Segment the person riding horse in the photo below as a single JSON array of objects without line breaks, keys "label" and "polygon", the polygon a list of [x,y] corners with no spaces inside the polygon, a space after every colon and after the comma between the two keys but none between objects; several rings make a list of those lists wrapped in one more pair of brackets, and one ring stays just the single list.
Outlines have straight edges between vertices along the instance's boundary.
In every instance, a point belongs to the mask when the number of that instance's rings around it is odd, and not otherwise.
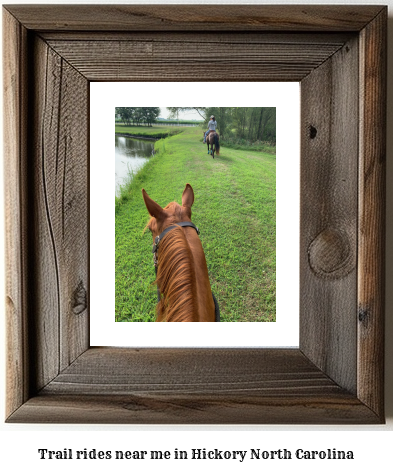
[{"label": "person riding horse", "polygon": [[212,131],[216,131],[217,125],[217,121],[216,123],[215,117],[216,116],[212,115],[208,124],[208,129],[205,133],[204,139],[204,143],[206,143],[206,138],[208,134]]}]

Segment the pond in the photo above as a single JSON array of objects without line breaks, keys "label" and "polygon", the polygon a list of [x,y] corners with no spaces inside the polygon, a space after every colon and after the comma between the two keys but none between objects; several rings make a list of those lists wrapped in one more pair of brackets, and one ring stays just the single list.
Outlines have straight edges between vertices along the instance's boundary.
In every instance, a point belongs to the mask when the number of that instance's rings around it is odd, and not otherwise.
[{"label": "pond", "polygon": [[142,165],[151,157],[154,151],[154,140],[149,140],[137,139],[119,136],[115,136],[115,193],[117,197],[119,194],[119,187],[132,178],[132,172],[134,173],[139,170]]}]

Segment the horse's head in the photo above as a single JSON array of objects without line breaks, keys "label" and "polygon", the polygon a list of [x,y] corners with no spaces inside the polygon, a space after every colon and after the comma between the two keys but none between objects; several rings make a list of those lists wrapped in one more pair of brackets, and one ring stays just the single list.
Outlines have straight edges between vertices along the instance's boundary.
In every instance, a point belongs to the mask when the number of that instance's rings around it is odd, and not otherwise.
[{"label": "horse's head", "polygon": [[[156,281],[158,290],[157,321],[180,322],[195,322],[199,321],[210,322],[215,321],[215,307],[211,289],[206,261],[202,246],[198,236],[199,231],[191,222],[191,207],[194,201],[194,193],[190,184],[186,184],[182,197],[182,205],[172,202],[163,208],[149,197],[146,191],[142,189],[143,198],[147,209],[151,217],[147,226],[152,232],[154,244],[153,248],[156,273]],[[154,240],[170,226],[175,226],[164,233],[165,238]],[[184,227],[193,227],[197,231],[191,230],[185,231]],[[176,226],[177,222],[182,226]]]},{"label": "horse's head", "polygon": [[191,221],[191,207],[194,201],[194,195],[193,190],[190,184],[187,183],[182,195],[182,205],[180,205],[176,202],[170,202],[164,209],[157,203],[151,199],[144,189],[142,189],[143,198],[147,209],[151,217],[151,218],[147,226],[153,235],[153,239],[169,226],[184,221]]}]

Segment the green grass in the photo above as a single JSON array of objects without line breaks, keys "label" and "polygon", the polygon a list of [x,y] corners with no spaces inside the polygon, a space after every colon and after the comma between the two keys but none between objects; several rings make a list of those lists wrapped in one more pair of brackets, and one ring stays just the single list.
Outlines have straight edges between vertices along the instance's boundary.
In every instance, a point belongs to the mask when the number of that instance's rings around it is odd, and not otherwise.
[{"label": "green grass", "polygon": [[212,289],[219,303],[222,321],[275,321],[275,183],[276,169],[275,156],[254,151],[238,150],[222,147],[220,155],[213,160],[202,143],[200,130],[196,128],[187,128],[180,134],[155,143],[156,154],[134,177],[131,184],[116,209],[116,321],[155,321],[156,290],[151,248],[152,242],[151,234],[143,231],[149,218],[141,193],[142,186],[153,199],[163,206],[172,201],[181,202],[181,195],[186,183],[193,185],[195,196],[192,220],[201,230],[200,236],[206,257]]},{"label": "green grass", "polygon": [[115,133],[127,135],[132,135],[142,137],[153,138],[164,138],[181,133],[184,129],[184,127],[180,127],[165,125],[153,125],[152,127],[142,126],[129,126],[121,124],[115,124]]},{"label": "green grass", "polygon": [[269,143],[263,142],[251,142],[247,140],[241,139],[227,139],[229,140],[222,141],[222,145],[226,148],[231,148],[240,150],[244,150],[260,152],[276,155],[276,146]]}]

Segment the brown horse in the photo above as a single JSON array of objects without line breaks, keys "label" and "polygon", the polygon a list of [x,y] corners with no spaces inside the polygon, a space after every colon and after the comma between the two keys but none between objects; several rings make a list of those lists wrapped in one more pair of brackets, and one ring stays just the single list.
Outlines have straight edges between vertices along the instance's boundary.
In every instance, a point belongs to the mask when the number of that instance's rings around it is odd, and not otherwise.
[{"label": "brown horse", "polygon": [[220,150],[219,137],[218,133],[214,131],[212,131],[207,135],[206,140],[208,152],[209,153],[210,153],[209,148],[209,144],[211,148],[211,153],[214,160],[214,156],[215,152],[218,156]]},{"label": "brown horse", "polygon": [[143,188],[142,192],[144,201],[151,218],[147,225],[153,236],[155,260],[157,275],[156,282],[159,289],[159,301],[157,305],[157,321],[178,322],[215,322],[217,312],[216,303],[212,294],[204,252],[198,235],[199,231],[191,221],[191,207],[194,201],[194,194],[191,185],[187,184],[182,195],[182,206],[175,202],[171,202],[164,208],[150,198]]}]

